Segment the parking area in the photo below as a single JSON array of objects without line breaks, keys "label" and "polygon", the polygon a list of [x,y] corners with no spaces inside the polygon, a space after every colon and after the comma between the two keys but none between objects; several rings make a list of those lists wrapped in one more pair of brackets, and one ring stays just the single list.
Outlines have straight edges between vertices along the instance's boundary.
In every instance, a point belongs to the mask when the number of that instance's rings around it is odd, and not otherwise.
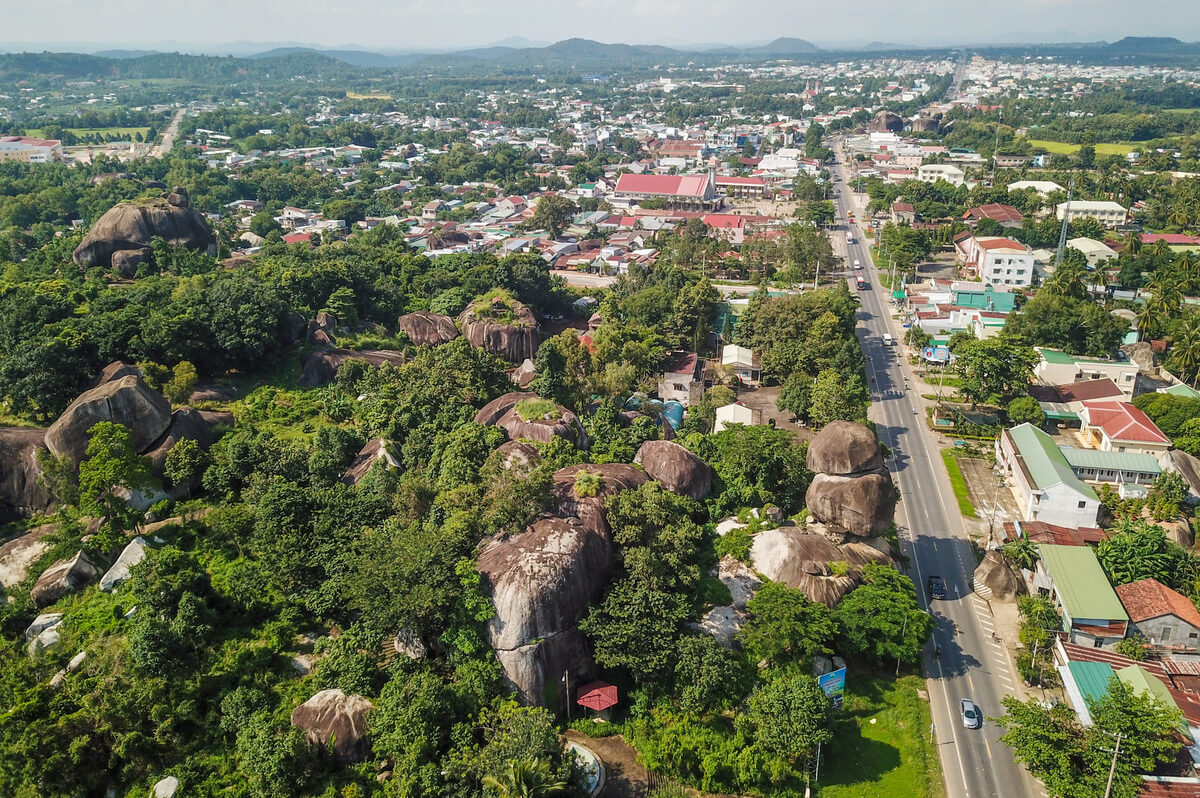
[{"label": "parking area", "polygon": [[968,489],[971,502],[976,510],[977,518],[982,522],[984,532],[989,524],[998,529],[1002,527],[1003,523],[1020,517],[1020,510],[1011,490],[999,480],[992,466],[992,459],[986,455],[982,457],[958,457],[958,462]]}]

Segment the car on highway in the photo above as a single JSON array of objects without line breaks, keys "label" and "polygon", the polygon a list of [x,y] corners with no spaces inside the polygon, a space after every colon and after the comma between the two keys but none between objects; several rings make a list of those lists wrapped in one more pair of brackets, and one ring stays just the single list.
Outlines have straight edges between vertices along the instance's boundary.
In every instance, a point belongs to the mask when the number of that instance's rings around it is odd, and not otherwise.
[{"label": "car on highway", "polygon": [[964,727],[970,729],[977,729],[981,728],[983,721],[983,716],[978,706],[971,699],[962,699],[960,706],[960,713],[962,722]]},{"label": "car on highway", "polygon": [[857,258],[853,262],[853,269],[856,271],[860,271],[862,268],[861,262]]},{"label": "car on highway", "polygon": [[927,590],[928,594],[931,599],[944,599],[946,595],[945,583],[941,576],[935,575],[930,575],[927,580]]}]

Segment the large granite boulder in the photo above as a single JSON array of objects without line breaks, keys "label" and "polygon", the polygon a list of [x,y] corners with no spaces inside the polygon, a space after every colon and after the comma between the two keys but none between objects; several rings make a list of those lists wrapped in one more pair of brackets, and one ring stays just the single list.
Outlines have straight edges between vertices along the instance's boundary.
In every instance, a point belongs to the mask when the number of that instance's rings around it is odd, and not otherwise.
[{"label": "large granite boulder", "polygon": [[0,588],[9,589],[18,585],[26,579],[32,566],[50,547],[50,541],[46,538],[58,528],[53,524],[44,524],[0,545]]},{"label": "large granite boulder", "polygon": [[868,125],[868,132],[899,132],[903,130],[904,126],[904,122],[903,118],[893,112],[885,110],[881,110],[873,116]]},{"label": "large granite boulder", "polygon": [[537,418],[529,414],[529,403],[540,400],[539,394],[528,392],[510,392],[494,399],[477,412],[474,418],[475,423],[497,426],[505,430],[511,439],[548,443],[555,437],[561,437],[581,448],[586,448],[588,441],[586,432],[577,416],[565,407],[555,405],[552,411]]},{"label": "large granite boulder", "polygon": [[148,251],[154,237],[160,237],[170,244],[202,251],[212,256],[217,255],[217,240],[203,215],[191,208],[184,189],[176,188],[166,197],[137,199],[118,203],[99,218],[73,253],[73,260],[82,270],[93,267],[110,268],[120,266],[136,268],[136,258],[133,253]]},{"label": "large granite boulder", "polygon": [[100,572],[83,551],[79,551],[74,557],[55,563],[40,575],[32,588],[31,596],[35,606],[41,608],[52,604],[69,593],[79,590],[95,581],[100,576]]},{"label": "large granite boulder", "polygon": [[104,367],[99,375],[89,388],[95,388],[106,383],[111,382],[126,376],[143,376],[141,370],[135,365],[119,361],[113,361]]},{"label": "large granite boulder", "polygon": [[[166,434],[145,454],[151,459],[152,473],[157,479],[162,480],[167,456],[177,443],[185,439],[196,441],[202,449],[206,450],[213,444],[215,437],[211,425],[199,411],[189,407],[182,407],[173,413]],[[181,498],[191,494],[199,487],[198,478],[194,484],[172,486],[171,494],[177,498]]]},{"label": "large granite boulder", "polygon": [[1024,590],[1024,583],[1020,576],[1014,572],[999,550],[989,550],[973,573],[973,589],[989,598],[1006,598],[1020,595]]},{"label": "large granite boulder", "polygon": [[125,546],[118,558],[100,579],[99,586],[101,590],[107,592],[111,591],[128,579],[132,568],[143,561],[149,548],[148,540],[138,535]]},{"label": "large granite boulder", "polygon": [[644,468],[649,476],[671,492],[700,501],[707,497],[711,489],[712,472],[708,464],[684,447],[672,441],[652,440],[642,444],[635,455],[634,462]]},{"label": "large granite boulder", "polygon": [[[618,463],[602,464],[584,464],[566,467],[555,472],[553,476],[552,490],[557,500],[558,515],[576,517],[590,530],[608,539],[610,534],[604,510],[604,499],[621,491],[634,489],[648,481],[646,474],[634,466]],[[582,496],[579,492],[580,479],[578,475],[581,470],[597,478],[599,485],[594,495]]]},{"label": "large granite boulder", "polygon": [[536,399],[540,398],[538,394],[530,392],[510,392],[497,397],[486,404],[478,411],[473,419],[474,423],[493,426],[520,401],[527,399]]},{"label": "large granite boulder", "polygon": [[173,776],[168,776],[155,783],[152,788],[152,798],[174,798],[180,786],[179,779]]},{"label": "large granite boulder", "polygon": [[0,427],[0,525],[45,509],[50,505],[50,497],[38,481],[41,471],[37,462],[37,451],[44,445],[45,431],[39,429]]},{"label": "large granite boulder", "polygon": [[876,471],[883,467],[883,457],[875,434],[865,425],[839,420],[827,424],[810,442],[806,458],[807,467],[813,472],[837,475],[848,475]]},{"label": "large granite boulder", "polygon": [[473,348],[480,349],[513,363],[519,363],[528,358],[534,357],[539,341],[539,328],[535,314],[527,306],[515,301],[507,302],[497,299],[489,305],[481,300],[471,304],[459,315],[457,321],[463,335]]},{"label": "large granite boulder", "polygon": [[292,725],[305,731],[308,740],[312,745],[327,746],[332,740],[334,757],[341,763],[350,763],[360,761],[370,752],[365,736],[367,728],[367,714],[375,708],[368,699],[359,695],[347,695],[339,689],[328,689],[319,692],[293,710],[290,721]]},{"label": "large granite boulder", "polygon": [[393,350],[364,350],[360,351],[345,349],[332,348],[311,353],[303,359],[299,385],[303,387],[317,387],[329,384],[335,379],[338,371],[346,361],[354,359],[361,360],[373,366],[390,365],[399,366],[405,362],[404,353]]},{"label": "large granite boulder", "polygon": [[592,531],[577,517],[538,519],[519,535],[487,544],[476,565],[497,612],[487,625],[487,636],[504,670],[505,676],[524,703],[559,706],[553,690],[565,669],[577,675],[587,671],[587,650],[575,627],[591,602],[598,600],[609,578],[613,563],[613,547],[606,537]]},{"label": "large granite boulder", "polygon": [[399,468],[399,463],[391,452],[389,442],[379,437],[366,443],[357,455],[343,475],[342,482],[348,485],[358,485],[376,463],[383,461],[389,469]]},{"label": "large granite boulder", "polygon": [[541,461],[541,457],[536,447],[528,442],[510,440],[500,446],[497,451],[503,459],[503,466],[507,469],[517,468],[522,471],[527,472],[538,465]]},{"label": "large granite boulder", "polygon": [[122,424],[130,430],[133,447],[138,452],[146,452],[162,437],[170,425],[172,417],[170,403],[162,396],[153,390],[138,376],[128,375],[91,389],[80,395],[46,431],[45,446],[56,456],[67,457],[76,463],[82,459],[89,441],[88,430],[95,424],[106,421]]},{"label": "large granite boulder", "polygon": [[854,542],[835,545],[825,535],[807,531],[795,526],[783,526],[755,534],[751,549],[751,557],[755,570],[772,580],[800,590],[811,600],[832,607],[860,582],[862,567],[871,562],[892,564],[891,556],[867,543]]},{"label": "large granite boulder", "polygon": [[763,582],[755,571],[742,562],[728,555],[724,555],[711,571],[727,588],[730,592],[732,607],[739,610],[744,610],[748,602],[757,592]]},{"label": "large granite boulder", "polygon": [[815,519],[837,531],[865,538],[878,536],[886,532],[893,521],[896,503],[896,492],[890,477],[885,473],[870,473],[851,477],[820,474],[815,476],[806,493],[806,505]]},{"label": "large granite boulder", "polygon": [[398,326],[407,336],[412,343],[419,346],[434,346],[446,343],[458,337],[460,333],[452,318],[427,311],[422,310],[400,316],[398,320]]}]

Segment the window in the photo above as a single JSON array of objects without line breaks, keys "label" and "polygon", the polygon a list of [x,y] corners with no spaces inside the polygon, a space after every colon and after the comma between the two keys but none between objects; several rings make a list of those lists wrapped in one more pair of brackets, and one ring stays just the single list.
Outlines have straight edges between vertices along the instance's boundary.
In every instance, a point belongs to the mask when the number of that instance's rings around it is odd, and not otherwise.
[{"label": "window", "polygon": [[1124,452],[1126,451],[1126,447],[1124,446],[1119,446],[1118,449],[1119,452]]},{"label": "window", "polygon": [[1102,647],[1103,643],[1103,638],[1096,638],[1093,642],[1093,647],[1098,648]]},{"label": "window", "polygon": [[1162,628],[1161,633],[1161,641],[1165,643],[1170,641],[1172,639],[1174,630],[1173,627],[1167,626]]},{"label": "window", "polygon": [[685,386],[678,383],[674,383],[672,387],[676,391],[685,391]]},{"label": "window", "polygon": [[1197,639],[1198,637],[1198,633],[1194,632],[1188,634],[1189,639]]},{"label": "window", "polygon": [[1078,502],[1078,509],[1085,509],[1086,507],[1086,501],[1082,500]]}]

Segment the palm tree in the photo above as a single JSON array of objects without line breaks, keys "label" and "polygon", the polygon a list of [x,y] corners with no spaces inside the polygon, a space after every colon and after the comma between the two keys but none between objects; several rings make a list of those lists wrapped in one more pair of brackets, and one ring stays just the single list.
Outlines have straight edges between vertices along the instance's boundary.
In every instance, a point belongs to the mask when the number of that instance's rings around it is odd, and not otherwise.
[{"label": "palm tree", "polygon": [[1103,263],[1096,267],[1094,271],[1090,274],[1088,282],[1094,294],[1102,294],[1107,300],[1108,274]]},{"label": "palm tree", "polygon": [[1135,256],[1141,251],[1142,245],[1141,235],[1137,232],[1131,232],[1126,236],[1125,249],[1131,256]]},{"label": "palm tree", "polygon": [[1193,313],[1183,320],[1180,334],[1173,343],[1171,354],[1171,359],[1174,366],[1182,375],[1186,381],[1190,381],[1194,388],[1200,378],[1200,314]]},{"label": "palm tree", "polygon": [[559,794],[567,790],[567,783],[555,777],[551,772],[550,763],[543,759],[519,760],[509,762],[507,768],[498,776],[485,776],[482,780],[482,785],[498,798],[534,798]]}]

